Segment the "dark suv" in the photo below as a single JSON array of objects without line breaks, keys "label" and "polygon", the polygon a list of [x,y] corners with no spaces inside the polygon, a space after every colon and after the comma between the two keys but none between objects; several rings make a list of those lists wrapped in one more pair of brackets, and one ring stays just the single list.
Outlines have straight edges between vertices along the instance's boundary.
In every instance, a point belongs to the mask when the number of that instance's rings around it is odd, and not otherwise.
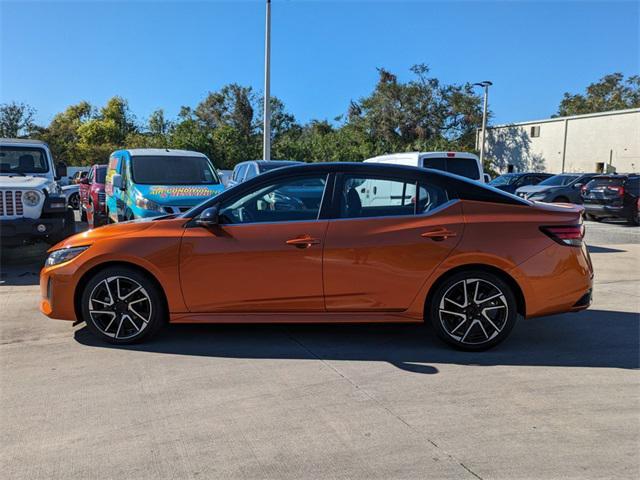
[{"label": "dark suv", "polygon": [[640,225],[639,209],[640,195],[640,174],[609,174],[596,177],[583,187],[582,196],[587,218],[597,220],[608,217],[619,218],[624,218],[634,225]]},{"label": "dark suv", "polygon": [[554,175],[547,173],[506,173],[495,178],[488,183],[490,185],[501,190],[514,194],[517,189],[524,186],[535,185],[539,184],[542,181]]}]

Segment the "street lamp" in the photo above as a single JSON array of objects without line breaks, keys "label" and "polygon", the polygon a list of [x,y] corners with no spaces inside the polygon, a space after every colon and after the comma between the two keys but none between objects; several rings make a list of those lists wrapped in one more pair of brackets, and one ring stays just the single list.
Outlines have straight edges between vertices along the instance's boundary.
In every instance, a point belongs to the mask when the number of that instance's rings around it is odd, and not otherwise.
[{"label": "street lamp", "polygon": [[265,38],[265,56],[264,79],[264,96],[263,119],[263,160],[267,161],[270,160],[271,135],[270,114],[270,42],[271,20],[271,0],[266,0]]},{"label": "street lamp", "polygon": [[484,165],[484,158],[486,131],[487,114],[488,102],[488,93],[489,87],[493,83],[490,81],[484,81],[472,84],[475,86],[479,86],[484,88],[484,103],[483,107],[482,130],[480,150],[480,161],[481,165]]}]

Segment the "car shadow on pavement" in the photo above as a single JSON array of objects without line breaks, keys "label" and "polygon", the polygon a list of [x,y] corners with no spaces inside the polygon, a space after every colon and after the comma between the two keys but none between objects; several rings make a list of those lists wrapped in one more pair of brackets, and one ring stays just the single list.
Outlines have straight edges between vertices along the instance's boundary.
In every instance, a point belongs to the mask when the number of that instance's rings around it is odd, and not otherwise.
[{"label": "car shadow on pavement", "polygon": [[602,253],[623,253],[627,251],[622,249],[605,247],[595,246],[590,245],[586,248],[588,248],[589,253],[593,254]]},{"label": "car shadow on pavement", "polygon": [[0,285],[16,286],[33,285],[38,285],[40,271],[43,266],[47,256],[47,250],[51,247],[47,244],[43,243],[37,243],[32,245],[0,249]]},{"label": "car shadow on pavement", "polygon": [[567,314],[519,321],[509,339],[492,350],[477,353],[454,350],[440,342],[430,328],[420,325],[177,325],[168,325],[158,337],[142,344],[119,346],[105,343],[89,333],[85,326],[75,332],[76,341],[86,346],[131,351],[228,358],[313,359],[328,361],[374,361],[387,362],[405,371],[424,374],[436,374],[440,370],[433,364],[448,364],[486,366],[509,365],[637,369],[640,365],[640,315],[636,313],[596,310],[590,310],[577,314]]}]

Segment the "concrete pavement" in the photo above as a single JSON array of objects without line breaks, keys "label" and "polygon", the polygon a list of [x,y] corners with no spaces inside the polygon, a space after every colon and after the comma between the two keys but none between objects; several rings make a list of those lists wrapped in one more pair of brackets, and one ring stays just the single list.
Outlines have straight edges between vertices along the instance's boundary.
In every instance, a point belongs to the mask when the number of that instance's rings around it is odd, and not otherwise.
[{"label": "concrete pavement", "polygon": [[[587,234],[596,271],[595,304],[586,312],[519,322],[509,340],[494,350],[478,354],[453,351],[438,342],[427,328],[408,326],[172,326],[152,343],[118,348],[97,342],[82,326],[74,330],[69,323],[48,320],[37,312],[38,288],[34,285],[41,252],[34,248],[21,260],[4,259],[0,289],[0,418],[1,470],[5,478],[364,478],[455,478],[511,479],[522,478],[638,478],[640,474],[640,388],[638,372],[640,349],[640,245],[633,239],[627,243],[611,242],[610,229],[629,229],[622,225],[590,227]],[[640,228],[620,234],[626,239]]]}]

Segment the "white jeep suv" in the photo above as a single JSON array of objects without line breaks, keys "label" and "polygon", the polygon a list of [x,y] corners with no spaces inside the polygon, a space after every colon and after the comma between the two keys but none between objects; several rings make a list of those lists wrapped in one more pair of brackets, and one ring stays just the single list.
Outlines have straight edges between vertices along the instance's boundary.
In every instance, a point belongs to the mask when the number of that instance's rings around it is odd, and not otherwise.
[{"label": "white jeep suv", "polygon": [[46,143],[36,140],[8,139],[0,139],[0,238],[3,246],[17,245],[42,240],[54,244],[74,233],[75,225],[73,210],[67,208],[66,198],[62,195],[58,181],[61,177],[66,176],[66,165],[62,164],[55,166],[49,149]]}]

